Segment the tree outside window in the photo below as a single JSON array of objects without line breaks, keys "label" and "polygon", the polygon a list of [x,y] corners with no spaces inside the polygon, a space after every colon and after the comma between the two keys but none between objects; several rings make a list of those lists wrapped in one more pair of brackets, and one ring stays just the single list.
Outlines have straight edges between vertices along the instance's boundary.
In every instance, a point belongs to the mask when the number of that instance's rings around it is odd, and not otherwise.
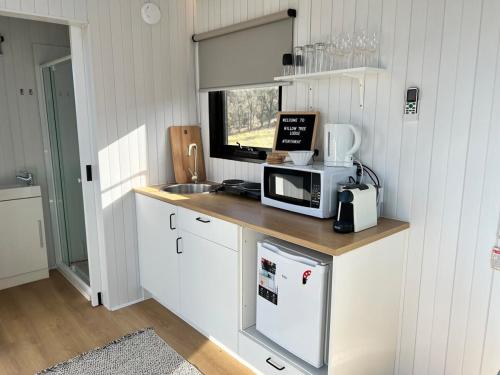
[{"label": "tree outside window", "polygon": [[231,145],[238,145],[250,147],[272,148],[274,139],[274,134],[276,123],[276,114],[279,110],[279,87],[268,87],[264,88],[260,88],[229,90],[225,92],[226,128],[226,144]]}]

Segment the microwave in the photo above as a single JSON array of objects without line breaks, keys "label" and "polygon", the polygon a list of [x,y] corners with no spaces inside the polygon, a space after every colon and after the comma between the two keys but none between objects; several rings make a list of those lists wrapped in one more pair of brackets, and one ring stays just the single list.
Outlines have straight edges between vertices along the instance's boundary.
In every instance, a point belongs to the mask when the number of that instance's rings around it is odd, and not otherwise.
[{"label": "microwave", "polygon": [[316,164],[305,166],[297,166],[291,163],[277,165],[264,163],[262,169],[261,200],[262,204],[320,218],[330,218],[336,216],[337,204],[337,185],[348,182],[350,177],[356,180],[356,167],[329,167],[322,164]]}]

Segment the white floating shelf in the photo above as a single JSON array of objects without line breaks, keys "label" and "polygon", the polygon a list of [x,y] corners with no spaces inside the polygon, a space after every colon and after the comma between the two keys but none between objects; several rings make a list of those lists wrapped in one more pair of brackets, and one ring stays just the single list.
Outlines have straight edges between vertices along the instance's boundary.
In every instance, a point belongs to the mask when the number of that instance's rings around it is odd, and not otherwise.
[{"label": "white floating shelf", "polygon": [[274,77],[274,81],[283,82],[293,82],[298,81],[307,82],[328,79],[334,77],[347,77],[358,80],[360,91],[360,107],[362,108],[364,104],[364,89],[366,77],[376,75],[385,72],[385,69],[372,67],[356,67],[358,68],[341,69],[321,72],[304,74]]},{"label": "white floating shelf", "polygon": [[274,81],[284,81],[288,82],[293,81],[305,81],[326,79],[331,78],[335,76],[343,76],[357,79],[362,78],[367,75],[372,75],[381,73],[385,71],[385,69],[370,67],[358,67],[356,68],[342,69],[313,73],[303,74],[284,76],[274,77]]}]

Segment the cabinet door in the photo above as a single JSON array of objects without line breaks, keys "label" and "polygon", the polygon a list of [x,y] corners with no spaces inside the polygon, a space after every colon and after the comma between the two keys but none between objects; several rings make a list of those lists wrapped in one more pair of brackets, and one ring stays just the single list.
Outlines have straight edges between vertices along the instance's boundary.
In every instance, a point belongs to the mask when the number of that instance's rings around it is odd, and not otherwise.
[{"label": "cabinet door", "polygon": [[139,254],[140,276],[141,286],[153,295],[163,305],[175,313],[179,313],[179,271],[178,267],[179,257],[176,250],[177,231],[175,227],[176,206],[136,193],[136,204]]},{"label": "cabinet door", "polygon": [[181,230],[179,234],[181,238],[180,272],[181,288],[181,313],[183,317],[206,335],[213,338],[232,350],[237,352],[238,316],[238,252],[202,238],[188,232]]},{"label": "cabinet door", "polygon": [[35,198],[23,199],[0,202],[0,279],[40,270],[48,268],[44,234],[43,217],[41,198],[37,197]]}]

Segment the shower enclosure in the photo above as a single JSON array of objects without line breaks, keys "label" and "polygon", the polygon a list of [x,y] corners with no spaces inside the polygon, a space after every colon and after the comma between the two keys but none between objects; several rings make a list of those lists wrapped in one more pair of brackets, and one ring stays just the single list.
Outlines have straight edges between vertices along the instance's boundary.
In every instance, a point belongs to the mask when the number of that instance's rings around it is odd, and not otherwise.
[{"label": "shower enclosure", "polygon": [[42,65],[42,73],[50,146],[50,153],[52,168],[52,178],[49,182],[53,189],[53,197],[51,197],[51,205],[56,247],[56,256],[59,268],[71,273],[84,283],[89,286],[89,273],[85,226],[78,137],[74,93],[71,57],[67,56],[50,63]]}]

